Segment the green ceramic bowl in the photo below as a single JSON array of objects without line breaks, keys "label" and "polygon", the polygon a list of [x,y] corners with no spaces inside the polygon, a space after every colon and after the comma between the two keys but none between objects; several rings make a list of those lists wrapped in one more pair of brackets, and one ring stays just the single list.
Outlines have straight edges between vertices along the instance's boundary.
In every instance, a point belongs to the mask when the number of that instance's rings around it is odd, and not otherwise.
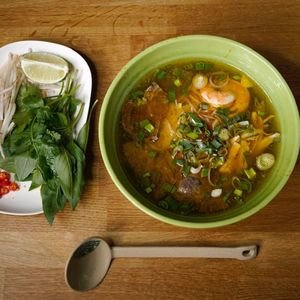
[{"label": "green ceramic bowl", "polygon": [[[146,49],[135,57],[123,67],[110,86],[105,96],[100,115],[99,126],[99,140],[102,156],[106,167],[113,181],[126,198],[138,208],[154,218],[173,225],[194,228],[205,228],[222,226],[243,220],[257,212],[269,203],[279,192],[287,181],[294,167],[298,155],[300,135],[299,130],[299,115],[294,98],[286,82],[279,73],[265,58],[246,46],[231,40],[215,36],[199,35],[175,37],[159,43]],[[270,175],[262,187],[255,192],[251,199],[240,207],[215,215],[194,217],[184,216],[168,212],[156,206],[148,199],[136,190],[126,175],[126,171],[122,167],[118,154],[117,133],[121,108],[128,93],[145,74],[159,66],[175,60],[189,58],[210,59],[226,63],[240,69],[259,84],[271,99],[279,117],[279,121],[282,135],[280,144],[279,155]]]}]

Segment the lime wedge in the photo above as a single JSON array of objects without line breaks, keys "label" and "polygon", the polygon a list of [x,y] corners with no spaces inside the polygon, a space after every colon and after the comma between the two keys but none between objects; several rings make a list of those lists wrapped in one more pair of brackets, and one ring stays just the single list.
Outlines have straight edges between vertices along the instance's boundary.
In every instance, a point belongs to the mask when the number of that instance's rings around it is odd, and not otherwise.
[{"label": "lime wedge", "polygon": [[37,83],[46,84],[51,84],[56,83],[62,80],[66,75],[69,71],[69,65],[67,61],[60,57],[56,55],[50,53],[42,52],[33,52],[25,54],[21,57],[21,67],[24,73],[28,79]]}]

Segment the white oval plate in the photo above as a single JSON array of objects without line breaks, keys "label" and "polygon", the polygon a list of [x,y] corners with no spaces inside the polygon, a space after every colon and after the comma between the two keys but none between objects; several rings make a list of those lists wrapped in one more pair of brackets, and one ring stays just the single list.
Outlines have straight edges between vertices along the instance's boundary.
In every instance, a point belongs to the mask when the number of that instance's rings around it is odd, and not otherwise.
[{"label": "white oval plate", "polygon": [[[87,120],[92,88],[92,78],[90,69],[87,63],[82,56],[70,48],[59,44],[49,42],[31,40],[21,41],[8,44],[0,48],[0,63],[6,60],[9,52],[21,55],[30,51],[36,52],[39,51],[52,53],[60,56],[73,65],[74,69],[78,69],[77,82],[80,86],[76,93],[76,97],[84,103],[84,107],[82,115],[77,125],[76,130],[78,132],[80,128],[84,125]],[[17,192],[12,192],[0,198],[0,213],[15,215],[31,215],[43,213],[42,204],[42,200],[40,194],[40,189],[38,188],[30,192],[29,189],[31,182],[18,182],[20,188]]]}]

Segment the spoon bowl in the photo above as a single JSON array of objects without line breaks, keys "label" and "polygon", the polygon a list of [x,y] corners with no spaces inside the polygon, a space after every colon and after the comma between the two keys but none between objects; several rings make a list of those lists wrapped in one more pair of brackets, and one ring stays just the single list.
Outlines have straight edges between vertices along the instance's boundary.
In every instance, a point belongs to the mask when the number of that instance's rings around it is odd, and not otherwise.
[{"label": "spoon bowl", "polygon": [[65,279],[68,286],[77,291],[86,291],[95,287],[102,282],[111,264],[112,259],[121,257],[142,258],[215,258],[228,258],[242,260],[248,260],[257,257],[257,245],[234,247],[157,247],[153,246],[147,247],[110,247],[106,241],[99,237],[92,237],[83,241],[75,250],[71,255],[67,262],[65,270]]}]

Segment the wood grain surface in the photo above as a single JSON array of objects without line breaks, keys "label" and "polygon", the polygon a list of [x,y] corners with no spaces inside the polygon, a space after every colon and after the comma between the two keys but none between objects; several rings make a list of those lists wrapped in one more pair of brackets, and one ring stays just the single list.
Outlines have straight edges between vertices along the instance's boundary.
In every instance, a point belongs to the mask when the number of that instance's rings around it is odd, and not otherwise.
[{"label": "wood grain surface", "polygon": [[[99,149],[97,130],[100,107],[98,107],[93,122],[87,156],[88,162],[86,186],[80,203],[74,212],[68,208],[57,216],[53,226],[48,225],[43,215],[24,217],[0,215],[0,299],[245,299],[300,299],[300,167],[299,162],[287,184],[277,197],[262,211],[242,222],[221,228],[206,230],[195,230],[174,227],[160,222],[144,214],[127,201],[115,187],[104,167]],[[87,58],[93,70],[94,82],[93,96],[102,99],[110,83],[124,64],[143,49],[157,42],[170,37],[187,34],[214,34],[234,39],[251,47],[263,55],[278,68],[289,84],[296,98],[300,99],[300,1],[284,0],[263,1],[207,0],[102,1],[14,0],[0,0],[0,46],[17,40],[34,39],[62,43],[77,50]],[[99,235],[116,245],[215,245],[226,246],[257,243],[261,246],[256,260],[244,261],[208,259],[118,259],[114,261],[108,274],[101,286],[84,294],[72,291],[64,284],[64,265],[73,248],[85,237]]]}]

